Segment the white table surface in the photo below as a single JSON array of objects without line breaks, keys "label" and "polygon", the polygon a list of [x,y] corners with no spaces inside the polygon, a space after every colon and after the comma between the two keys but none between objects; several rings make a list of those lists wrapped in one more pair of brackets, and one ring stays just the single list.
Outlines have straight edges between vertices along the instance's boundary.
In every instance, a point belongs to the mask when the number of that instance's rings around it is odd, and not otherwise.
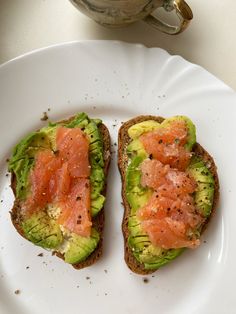
[{"label": "white table surface", "polygon": [[122,40],[124,41],[144,44],[149,47],[160,47],[165,49],[172,54],[178,54],[190,61],[198,64],[204,67],[231,87],[236,90],[236,64],[235,60],[236,44],[235,34],[236,24],[236,0],[230,0],[225,1],[219,0],[204,1],[196,0],[186,0],[192,9],[194,14],[194,18],[188,29],[183,33],[176,36],[169,36],[153,29],[143,22],[139,22],[128,27],[120,29],[107,29],[97,24],[82,14],[67,0],[0,0],[0,64],[5,62],[24,53],[38,48],[68,41],[92,39]]}]

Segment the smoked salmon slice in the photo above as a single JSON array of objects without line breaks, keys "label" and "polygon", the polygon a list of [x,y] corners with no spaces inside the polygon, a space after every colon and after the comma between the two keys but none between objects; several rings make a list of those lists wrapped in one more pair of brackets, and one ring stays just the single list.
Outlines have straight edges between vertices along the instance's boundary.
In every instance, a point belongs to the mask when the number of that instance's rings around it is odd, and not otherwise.
[{"label": "smoked salmon slice", "polygon": [[149,235],[150,241],[155,245],[167,249],[171,249],[185,247],[194,248],[201,244],[195,232],[204,221],[204,219],[199,212],[194,203],[193,194],[196,190],[197,184],[193,178],[185,171],[190,161],[191,155],[184,147],[187,140],[187,129],[184,121],[174,121],[167,127],[160,128],[154,131],[143,134],[140,139],[144,146],[150,157],[142,162],[140,166],[141,174],[141,186],[153,189],[153,193],[147,204],[140,208],[137,212],[137,216],[141,223],[142,229]]},{"label": "smoked salmon slice", "polygon": [[29,181],[31,188],[31,194],[25,202],[24,207],[25,212],[29,215],[39,210],[45,209],[48,204],[60,208],[60,213],[57,222],[72,232],[82,236],[90,236],[92,225],[90,211],[90,182],[89,178],[90,174],[89,151],[89,140],[86,134],[79,128],[74,128],[58,127],[56,134],[56,152],[46,149],[38,152],[35,158],[35,164],[29,176]]},{"label": "smoked salmon slice", "polygon": [[184,170],[188,165],[191,157],[191,153],[187,151],[184,147],[187,141],[187,134],[188,136],[186,125],[184,121],[173,121],[169,127],[158,128],[157,130],[150,132],[145,133],[141,135],[140,139],[147,153],[164,164],[168,164],[172,167],[180,170]]}]

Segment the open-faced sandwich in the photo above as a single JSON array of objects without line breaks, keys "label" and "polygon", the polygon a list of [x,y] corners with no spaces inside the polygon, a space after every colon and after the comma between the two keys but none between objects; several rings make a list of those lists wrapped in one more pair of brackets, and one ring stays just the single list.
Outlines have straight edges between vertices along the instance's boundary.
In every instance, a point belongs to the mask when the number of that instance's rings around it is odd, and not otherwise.
[{"label": "open-faced sandwich", "polygon": [[196,141],[196,134],[195,127],[191,120],[184,116],[177,116],[166,119],[154,116],[139,116],[123,124],[119,132],[119,153],[118,164],[122,179],[122,194],[125,211],[122,224],[125,246],[125,260],[131,270],[140,274],[147,274],[170,262],[182,253],[185,248],[197,248],[200,244],[200,236],[207,225],[217,204],[219,193],[219,186],[215,163],[210,155]]},{"label": "open-faced sandwich", "polygon": [[51,251],[66,262],[71,264],[78,269],[91,265],[98,259],[102,252],[104,216],[104,208],[106,180],[110,159],[110,139],[108,130],[101,120],[89,118],[85,113],[80,113],[70,119],[51,124],[26,136],[15,148],[9,162],[9,170],[11,174],[11,184],[15,197],[15,201],[11,213],[11,219],[17,231],[25,238],[35,244]]}]

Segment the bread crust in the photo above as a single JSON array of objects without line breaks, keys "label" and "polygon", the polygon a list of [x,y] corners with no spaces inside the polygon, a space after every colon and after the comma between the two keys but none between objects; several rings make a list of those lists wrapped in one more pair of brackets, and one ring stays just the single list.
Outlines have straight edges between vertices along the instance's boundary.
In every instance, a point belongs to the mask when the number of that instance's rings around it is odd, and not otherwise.
[{"label": "bread crust", "polygon": [[[122,183],[122,190],[121,192],[123,201],[124,211],[122,223],[122,229],[124,240],[124,258],[127,265],[132,271],[138,274],[143,275],[147,275],[152,273],[157,270],[149,270],[145,269],[143,264],[139,263],[133,254],[128,244],[129,231],[128,228],[128,220],[130,211],[130,207],[128,202],[126,198],[125,185],[125,177],[126,171],[128,164],[128,157],[126,151],[128,144],[132,141],[128,134],[128,129],[133,125],[144,121],[151,120],[156,121],[160,123],[165,120],[163,117],[158,116],[146,115],[142,115],[134,118],[124,123],[119,130],[118,139],[118,167],[120,172]],[[196,143],[193,148],[193,152],[202,158],[213,175],[215,182],[215,190],[214,195],[213,206],[211,214],[205,222],[202,231],[203,232],[206,228],[217,206],[219,199],[219,182],[217,172],[217,168],[212,157],[209,154],[200,144]]]},{"label": "bread crust", "polygon": [[[99,242],[95,250],[90,254],[86,260],[76,264],[70,264],[76,269],[81,269],[89,266],[93,264],[101,257],[103,249],[103,232],[105,221],[105,217],[104,206],[95,218],[92,219],[92,224],[96,229],[99,232],[100,238]],[[106,180],[108,173],[110,162],[111,156],[111,152],[110,136],[109,132],[107,128],[104,124],[100,124],[98,127],[99,130],[103,139],[103,152],[104,164],[105,182],[103,190],[101,194],[105,196],[106,194]],[[16,197],[16,178],[13,172],[11,172],[11,187],[15,197],[14,205],[10,212],[12,222],[18,233],[23,237],[28,240],[25,236],[23,230],[21,226],[21,210],[20,201]],[[54,251],[51,254],[55,255],[64,260],[64,256],[60,252]],[[62,123],[69,122],[73,120],[74,116],[66,120],[59,121],[58,123]]]}]

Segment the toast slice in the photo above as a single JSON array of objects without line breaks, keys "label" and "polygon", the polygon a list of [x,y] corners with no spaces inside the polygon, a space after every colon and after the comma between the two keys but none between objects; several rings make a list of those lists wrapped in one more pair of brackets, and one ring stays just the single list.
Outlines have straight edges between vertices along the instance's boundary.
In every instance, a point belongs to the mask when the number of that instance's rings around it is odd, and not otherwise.
[{"label": "toast slice", "polygon": [[[132,126],[136,124],[144,121],[153,120],[161,124],[165,119],[162,117],[149,115],[145,115],[136,117],[124,123],[121,127],[119,131],[118,140],[118,165],[121,176],[122,184],[122,196],[123,200],[124,212],[122,224],[122,229],[124,240],[124,258],[127,265],[132,271],[136,273],[141,275],[145,275],[150,274],[157,270],[150,269],[146,269],[143,264],[138,261],[133,254],[131,248],[128,243],[129,233],[128,222],[131,209],[128,201],[126,195],[126,173],[128,165],[129,159],[127,152],[127,147],[132,140],[128,134],[128,129]],[[202,159],[214,178],[215,184],[215,188],[214,195],[213,204],[210,216],[206,219],[202,228],[201,233],[205,230],[217,206],[219,198],[219,182],[217,173],[217,169],[213,159],[209,154],[200,144],[196,143],[193,147],[192,151],[195,155],[200,157]]]},{"label": "toast slice", "polygon": [[[92,217],[92,226],[96,229],[99,234],[99,241],[94,251],[84,260],[77,263],[71,265],[76,269],[81,269],[89,266],[95,263],[99,259],[102,254],[103,248],[103,233],[105,217],[104,205],[99,212],[95,217]],[[28,240],[26,236],[22,227],[21,201],[17,198],[16,193],[16,189],[17,181],[15,173],[11,170],[11,187],[13,192],[15,196],[15,201],[10,213],[12,222],[15,228],[19,234],[23,237]],[[108,130],[106,126],[102,123],[97,126],[102,139],[103,145],[103,158],[104,164],[103,168],[105,180],[103,188],[100,194],[106,197],[106,180],[108,173],[111,155],[110,150],[110,135]],[[52,250],[52,254],[55,255],[64,260],[64,254],[56,250]],[[62,124],[71,122],[76,117],[74,116],[68,119],[57,122],[57,124]]]}]

